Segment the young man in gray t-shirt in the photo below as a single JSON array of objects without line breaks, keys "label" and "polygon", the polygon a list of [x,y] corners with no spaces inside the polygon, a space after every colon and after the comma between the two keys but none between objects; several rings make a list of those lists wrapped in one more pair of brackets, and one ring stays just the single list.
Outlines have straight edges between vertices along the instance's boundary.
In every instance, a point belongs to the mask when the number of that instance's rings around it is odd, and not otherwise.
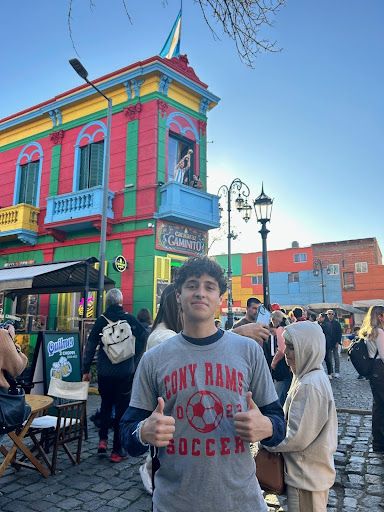
[{"label": "young man in gray t-shirt", "polygon": [[259,441],[268,446],[276,446],[285,436],[284,418],[261,347],[251,339],[217,329],[214,322],[214,314],[226,289],[225,281],[221,267],[207,257],[196,257],[189,260],[181,267],[176,278],[177,299],[183,316],[183,332],[149,351],[143,356],[135,377],[130,405],[122,420],[121,427],[123,444],[131,455],[141,455],[151,445],[157,447],[160,467],[156,473],[153,503],[155,512],[204,512],[208,510],[226,512],[263,512],[267,510],[255,474],[255,466],[248,443]]}]

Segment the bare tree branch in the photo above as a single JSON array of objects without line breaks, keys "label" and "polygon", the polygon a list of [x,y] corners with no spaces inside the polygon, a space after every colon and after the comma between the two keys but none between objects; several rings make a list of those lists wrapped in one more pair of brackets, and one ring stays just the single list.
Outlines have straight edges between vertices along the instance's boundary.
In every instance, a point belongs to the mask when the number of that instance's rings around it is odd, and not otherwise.
[{"label": "bare tree branch", "polygon": [[74,42],[72,30],[72,8],[73,0],[68,0],[68,8],[67,21],[69,32],[70,39],[72,44],[72,46],[77,56],[80,57],[79,53],[78,53]]},{"label": "bare tree branch", "polygon": [[[248,66],[253,67],[256,58],[260,52],[276,52],[281,51],[277,44],[261,37],[261,28],[271,27],[273,18],[284,4],[286,0],[194,0],[200,7],[204,20],[216,40],[221,40],[210,20],[213,19],[225,34],[233,40],[240,59]],[[68,0],[68,14],[67,18],[70,38],[75,52],[79,57],[74,41],[72,29],[72,20],[73,0]],[[130,23],[134,23],[129,13],[126,0],[121,0],[125,12]],[[89,0],[91,9],[95,7],[95,0]],[[164,8],[167,4],[167,0],[161,0]]]},{"label": "bare tree branch", "polygon": [[131,25],[133,24],[132,18],[131,17],[128,11],[127,4],[126,6],[126,1],[124,0],[122,0],[123,6],[126,14],[128,18]]},{"label": "bare tree branch", "polygon": [[255,60],[259,53],[264,52],[275,52],[280,51],[276,43],[260,37],[260,31],[265,26],[272,26],[272,18],[285,3],[285,0],[194,0],[200,7],[206,22],[215,37],[218,35],[207,19],[212,16],[224,33],[230,37],[234,42],[240,59],[248,66],[253,67]]}]

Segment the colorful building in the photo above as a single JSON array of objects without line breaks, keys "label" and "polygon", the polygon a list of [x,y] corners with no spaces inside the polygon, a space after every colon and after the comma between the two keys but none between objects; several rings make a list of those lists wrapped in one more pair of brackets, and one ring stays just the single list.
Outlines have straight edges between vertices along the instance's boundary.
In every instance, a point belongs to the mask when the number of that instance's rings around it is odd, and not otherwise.
[{"label": "colorful building", "polygon": [[[154,312],[162,289],[171,279],[172,271],[189,255],[206,253],[207,247],[207,230],[219,226],[218,197],[206,192],[207,114],[219,101],[190,67],[186,55],[165,60],[156,56],[110,73],[93,81],[113,102],[111,134],[109,193],[107,227],[106,273],[124,293],[124,308],[135,313],[144,306]],[[2,188],[0,207],[0,267],[82,259],[99,255],[99,248],[105,156],[106,120],[106,101],[88,85],[84,84],[37,105],[0,120],[0,177]],[[68,329],[81,311],[80,294],[57,294],[53,296],[19,297],[16,301],[0,298],[0,307],[6,312],[25,316],[31,309],[41,316],[43,327]],[[92,294],[87,301],[90,317],[94,314]]]},{"label": "colorful building", "polygon": [[[345,312],[351,311],[358,301],[370,301],[384,304],[384,268],[381,251],[375,238],[362,239],[314,244],[308,247],[300,247],[295,241],[289,249],[268,251],[268,259],[270,286],[270,300],[288,308],[295,305],[311,305],[318,309],[323,309],[332,305],[343,305]],[[254,296],[263,301],[262,270],[262,252],[232,255],[233,281],[233,304],[235,313],[241,314],[245,311],[247,298]],[[223,268],[227,269],[227,255],[214,256]],[[222,307],[222,314],[226,313],[227,304],[225,298]]]}]

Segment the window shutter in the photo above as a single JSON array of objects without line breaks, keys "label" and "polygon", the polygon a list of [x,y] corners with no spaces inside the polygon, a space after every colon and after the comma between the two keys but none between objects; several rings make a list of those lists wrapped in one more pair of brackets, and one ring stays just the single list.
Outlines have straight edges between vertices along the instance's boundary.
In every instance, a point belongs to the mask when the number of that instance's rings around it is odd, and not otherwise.
[{"label": "window shutter", "polygon": [[89,184],[89,187],[97,186],[102,184],[103,170],[104,143],[104,141],[96,143],[90,145],[90,150],[91,148],[90,161]]},{"label": "window shutter", "polygon": [[28,170],[28,180],[27,199],[26,203],[33,205],[37,205],[37,185],[38,179],[39,161],[37,162],[30,162]]},{"label": "window shutter", "polygon": [[25,165],[21,165],[20,168],[20,179],[19,192],[18,203],[25,203],[26,201],[26,182],[28,170],[28,166],[27,164]]},{"label": "window shutter", "polygon": [[163,259],[163,279],[169,282],[171,281],[171,259],[167,257],[166,257],[164,258]]},{"label": "window shutter", "polygon": [[89,157],[90,147],[88,144],[87,146],[80,148],[80,161],[79,184],[79,190],[84,190],[82,189],[88,188],[88,179],[89,161]]}]

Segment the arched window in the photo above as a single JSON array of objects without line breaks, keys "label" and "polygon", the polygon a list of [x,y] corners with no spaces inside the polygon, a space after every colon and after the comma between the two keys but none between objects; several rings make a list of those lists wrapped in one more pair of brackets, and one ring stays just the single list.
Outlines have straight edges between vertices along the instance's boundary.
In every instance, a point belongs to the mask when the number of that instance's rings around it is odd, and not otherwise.
[{"label": "arched window", "polygon": [[36,206],[38,206],[39,200],[38,193],[40,189],[41,172],[43,159],[43,151],[41,145],[35,141],[25,146],[22,150],[17,160],[14,196],[14,204],[19,204],[24,203]]},{"label": "arched window", "polygon": [[190,184],[193,180],[194,175],[198,174],[196,169],[197,163],[196,154],[196,143],[198,143],[198,133],[196,128],[190,118],[186,115],[180,112],[173,112],[167,117],[168,139],[168,180],[174,180],[184,184]]},{"label": "arched window", "polygon": [[94,121],[83,127],[77,138],[75,149],[75,154],[74,191],[86,189],[101,185],[103,181],[105,160],[104,141],[106,134],[106,126],[101,121]]}]

